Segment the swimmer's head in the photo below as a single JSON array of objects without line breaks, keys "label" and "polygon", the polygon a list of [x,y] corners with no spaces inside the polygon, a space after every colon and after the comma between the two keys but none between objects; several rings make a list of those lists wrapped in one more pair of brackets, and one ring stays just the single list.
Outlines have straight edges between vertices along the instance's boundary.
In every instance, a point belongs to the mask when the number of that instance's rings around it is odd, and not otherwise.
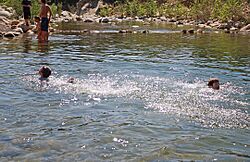
[{"label": "swimmer's head", "polygon": [[39,69],[39,73],[42,78],[48,78],[51,74],[51,69],[47,66],[43,66]]},{"label": "swimmer's head", "polygon": [[220,86],[219,85],[219,79],[217,78],[210,78],[208,82],[208,87],[211,88],[216,89],[214,90],[219,90]]},{"label": "swimmer's head", "polygon": [[75,83],[75,79],[71,77],[66,81],[69,83]]}]

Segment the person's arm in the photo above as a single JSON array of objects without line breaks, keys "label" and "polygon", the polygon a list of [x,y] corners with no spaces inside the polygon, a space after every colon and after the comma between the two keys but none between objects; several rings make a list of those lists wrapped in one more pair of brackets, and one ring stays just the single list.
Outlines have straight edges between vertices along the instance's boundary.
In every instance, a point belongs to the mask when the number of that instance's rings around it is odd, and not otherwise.
[{"label": "person's arm", "polygon": [[43,7],[41,6],[39,14],[40,19],[42,16],[42,11]]},{"label": "person's arm", "polygon": [[53,15],[51,8],[49,6],[49,22],[50,20]]}]

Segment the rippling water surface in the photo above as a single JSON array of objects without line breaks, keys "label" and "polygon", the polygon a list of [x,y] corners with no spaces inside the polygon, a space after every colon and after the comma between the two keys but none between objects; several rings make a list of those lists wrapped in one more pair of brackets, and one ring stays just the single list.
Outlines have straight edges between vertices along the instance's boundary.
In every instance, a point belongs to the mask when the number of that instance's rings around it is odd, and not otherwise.
[{"label": "rippling water surface", "polygon": [[[89,26],[104,33],[81,34],[77,33],[57,34],[52,35],[48,44],[39,44],[34,36],[26,36],[22,39],[5,40],[0,38],[0,157],[0,161],[125,161],[160,161],[169,160],[176,161],[180,160],[189,161],[250,161],[250,140],[249,136],[250,120],[249,114],[250,104],[250,35],[205,34],[199,35],[184,35],[175,33],[178,29],[167,29],[160,26],[151,28],[152,34],[122,34],[114,33],[119,27],[105,30],[97,26]],[[51,67],[53,71],[48,83],[41,83],[38,79],[37,71],[43,64]],[[211,77],[220,77],[221,88],[218,92],[206,87],[207,80]],[[66,83],[69,77],[75,77],[75,83]],[[82,26],[73,24],[74,30],[79,30]]]}]

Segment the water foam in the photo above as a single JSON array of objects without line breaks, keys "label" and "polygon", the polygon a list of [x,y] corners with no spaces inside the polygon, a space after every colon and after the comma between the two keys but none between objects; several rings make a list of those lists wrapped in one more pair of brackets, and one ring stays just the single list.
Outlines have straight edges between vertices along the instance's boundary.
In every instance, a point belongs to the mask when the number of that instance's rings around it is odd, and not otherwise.
[{"label": "water foam", "polygon": [[[144,104],[146,109],[150,109],[156,111],[168,114],[173,115],[179,118],[186,118],[201,123],[206,127],[240,128],[249,128],[250,124],[250,120],[248,112],[244,112],[243,110],[250,105],[247,101],[243,101],[236,98],[235,96],[244,95],[247,93],[240,87],[236,87],[228,83],[221,86],[221,90],[217,91],[207,88],[205,81],[197,81],[193,83],[189,83],[185,81],[172,78],[155,77],[139,75],[113,75],[91,74],[82,79],[76,78],[74,83],[68,83],[67,81],[69,77],[65,76],[59,77],[51,77],[49,83],[42,86],[36,81],[34,87],[41,90],[48,89],[52,89],[57,93],[73,94],[77,95],[86,94],[99,101],[103,97],[124,97],[122,98],[141,100]],[[34,81],[39,79],[31,78],[27,79],[34,83]]]}]

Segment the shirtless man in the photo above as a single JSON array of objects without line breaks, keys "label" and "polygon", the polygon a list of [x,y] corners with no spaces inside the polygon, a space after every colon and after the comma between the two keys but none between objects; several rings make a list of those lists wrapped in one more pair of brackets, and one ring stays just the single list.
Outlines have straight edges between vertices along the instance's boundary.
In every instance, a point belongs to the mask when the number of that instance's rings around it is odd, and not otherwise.
[{"label": "shirtless man", "polygon": [[41,0],[42,5],[41,6],[40,14],[39,15],[41,19],[41,37],[42,41],[48,41],[48,37],[49,35],[48,31],[50,19],[51,19],[52,13],[50,6],[48,5],[47,4],[46,0]]}]

